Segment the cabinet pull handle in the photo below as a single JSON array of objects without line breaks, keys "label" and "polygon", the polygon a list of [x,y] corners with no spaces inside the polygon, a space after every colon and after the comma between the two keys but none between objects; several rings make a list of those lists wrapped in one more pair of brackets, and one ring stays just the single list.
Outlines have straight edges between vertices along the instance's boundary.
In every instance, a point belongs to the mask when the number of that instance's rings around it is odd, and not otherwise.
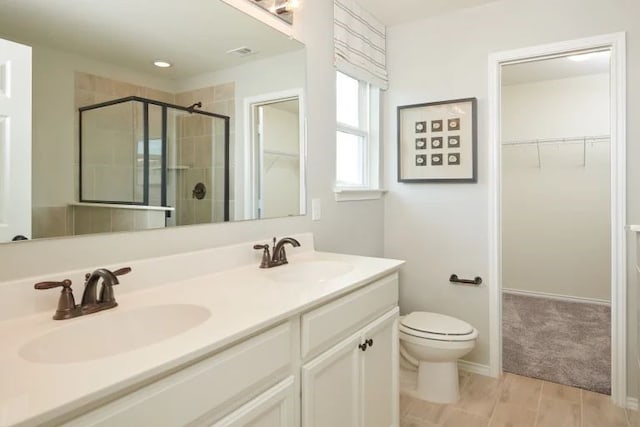
[{"label": "cabinet pull handle", "polygon": [[362,344],[359,344],[358,346],[363,352],[366,351],[367,347],[367,343],[366,342]]},{"label": "cabinet pull handle", "polygon": [[373,345],[373,339],[369,338],[371,339],[366,340],[366,344],[370,347],[374,346]]}]

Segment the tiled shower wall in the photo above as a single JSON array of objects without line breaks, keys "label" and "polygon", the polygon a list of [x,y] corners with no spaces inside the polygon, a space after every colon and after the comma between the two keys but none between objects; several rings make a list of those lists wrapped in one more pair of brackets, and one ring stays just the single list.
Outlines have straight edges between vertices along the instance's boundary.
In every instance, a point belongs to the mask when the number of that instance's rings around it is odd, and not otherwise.
[{"label": "tiled shower wall", "polygon": [[165,211],[104,207],[82,206],[74,206],[74,234],[78,235],[83,234],[114,232],[142,230],[156,228],[163,228],[165,225]]},{"label": "tiled shower wall", "polygon": [[[224,221],[224,120],[201,115],[193,115],[183,114],[177,120],[177,165],[175,169],[177,188],[177,198],[176,202],[177,214],[176,225],[186,225]],[[229,83],[176,94],[176,104],[183,106],[189,106],[197,102],[202,102],[202,110],[232,117],[235,107],[235,83]],[[200,182],[204,183],[207,189],[205,197],[199,200],[193,196],[194,186]],[[230,133],[230,143],[232,144],[234,134]],[[229,199],[234,199],[232,193]],[[229,189],[233,189],[232,182]],[[231,169],[230,175],[234,176]]]}]

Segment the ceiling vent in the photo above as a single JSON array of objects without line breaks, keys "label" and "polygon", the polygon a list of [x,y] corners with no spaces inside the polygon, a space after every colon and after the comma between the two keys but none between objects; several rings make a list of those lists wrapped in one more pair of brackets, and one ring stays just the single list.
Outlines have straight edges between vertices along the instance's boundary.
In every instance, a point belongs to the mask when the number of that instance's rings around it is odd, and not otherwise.
[{"label": "ceiling vent", "polygon": [[233,54],[242,57],[251,55],[257,53],[250,48],[245,46],[246,47],[241,47],[233,49],[230,50],[225,53],[229,54]]}]

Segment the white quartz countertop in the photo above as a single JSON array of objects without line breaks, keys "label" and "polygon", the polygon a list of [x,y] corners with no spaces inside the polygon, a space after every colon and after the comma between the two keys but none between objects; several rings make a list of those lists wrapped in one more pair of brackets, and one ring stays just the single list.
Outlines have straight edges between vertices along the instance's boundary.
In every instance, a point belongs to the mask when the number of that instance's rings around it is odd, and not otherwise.
[{"label": "white quartz countertop", "polygon": [[[0,426],[28,426],[37,425],[128,388],[137,383],[152,379],[160,374],[218,350],[251,334],[339,296],[398,269],[404,261],[309,251],[289,257],[289,264],[271,269],[260,269],[254,264],[139,291],[118,295],[117,286],[114,290],[119,306],[110,310],[70,320],[56,321],[51,319],[55,306],[50,311],[0,322]],[[196,304],[208,309],[212,314],[206,321],[178,335],[142,348],[104,358],[77,363],[51,364],[29,362],[20,356],[19,349],[33,339],[53,331],[96,316],[113,316],[117,313],[142,307],[168,304]],[[279,281],[274,278],[301,263],[321,260],[338,261],[352,264],[353,269],[341,275],[322,281],[303,282],[294,280]],[[77,346],[83,346],[82,337],[78,337]],[[128,279],[125,275],[120,282],[125,284]]]}]

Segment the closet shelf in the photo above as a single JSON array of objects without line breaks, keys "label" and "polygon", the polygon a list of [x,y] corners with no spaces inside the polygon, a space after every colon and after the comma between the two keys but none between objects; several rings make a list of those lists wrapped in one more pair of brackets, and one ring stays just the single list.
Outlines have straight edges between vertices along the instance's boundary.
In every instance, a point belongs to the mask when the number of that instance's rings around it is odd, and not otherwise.
[{"label": "closet shelf", "polygon": [[540,144],[582,144],[583,148],[582,150],[583,154],[583,167],[586,167],[586,162],[587,158],[586,149],[587,143],[610,142],[610,135],[597,135],[593,136],[586,136],[568,137],[558,138],[536,139],[525,140],[507,141],[502,142],[503,146],[534,145],[536,145],[538,161],[538,168],[542,167],[540,148]]}]

